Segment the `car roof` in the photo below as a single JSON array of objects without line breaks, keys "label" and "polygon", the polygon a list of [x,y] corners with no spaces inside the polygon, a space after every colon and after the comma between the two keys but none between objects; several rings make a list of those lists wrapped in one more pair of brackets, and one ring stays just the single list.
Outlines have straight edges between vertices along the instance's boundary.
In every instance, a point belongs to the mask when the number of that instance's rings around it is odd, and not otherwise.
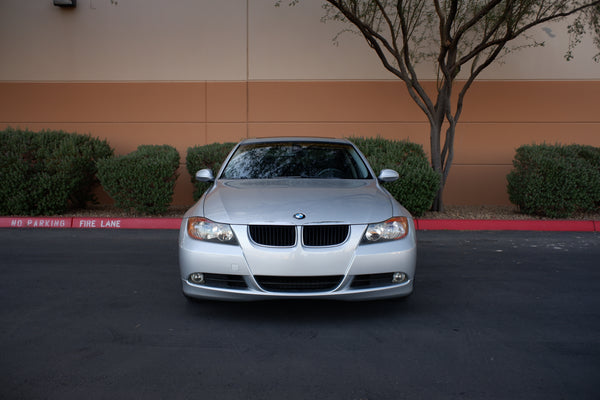
[{"label": "car roof", "polygon": [[328,143],[351,144],[351,142],[345,139],[334,138],[318,137],[270,137],[266,138],[254,138],[242,140],[239,145],[254,144],[264,143],[287,142],[309,142]]}]

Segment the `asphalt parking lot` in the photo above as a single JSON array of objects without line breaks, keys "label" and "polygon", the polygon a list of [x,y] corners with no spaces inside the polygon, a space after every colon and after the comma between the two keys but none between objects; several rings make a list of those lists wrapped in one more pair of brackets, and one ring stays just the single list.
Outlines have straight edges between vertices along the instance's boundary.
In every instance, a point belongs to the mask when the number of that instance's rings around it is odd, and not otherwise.
[{"label": "asphalt parking lot", "polygon": [[406,300],[353,303],[314,301],[288,301],[247,303],[187,302],[181,294],[177,268],[177,231],[168,230],[0,229],[0,399],[101,399],[398,399],[598,399],[600,384],[600,234],[548,232],[419,232],[419,258],[416,292]]}]

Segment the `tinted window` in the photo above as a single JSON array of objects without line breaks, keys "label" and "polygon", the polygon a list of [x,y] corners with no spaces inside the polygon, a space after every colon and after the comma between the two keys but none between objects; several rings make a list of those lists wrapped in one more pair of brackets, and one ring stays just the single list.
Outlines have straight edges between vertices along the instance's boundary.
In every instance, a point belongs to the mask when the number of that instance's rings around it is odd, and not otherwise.
[{"label": "tinted window", "polygon": [[295,142],[277,142],[242,145],[238,148],[228,163],[221,176],[222,179],[255,179],[294,178],[313,178],[326,179],[330,178],[349,179],[367,179],[371,177],[365,164],[352,146],[343,144]]}]

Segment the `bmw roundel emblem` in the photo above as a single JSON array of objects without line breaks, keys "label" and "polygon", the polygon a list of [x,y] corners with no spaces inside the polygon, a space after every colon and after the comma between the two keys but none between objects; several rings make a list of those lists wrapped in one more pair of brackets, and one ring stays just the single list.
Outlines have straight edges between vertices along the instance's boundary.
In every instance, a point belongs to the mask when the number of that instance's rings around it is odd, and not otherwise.
[{"label": "bmw roundel emblem", "polygon": [[296,213],[295,215],[294,213],[294,218],[300,220],[305,218],[306,217],[305,214],[301,213]]}]

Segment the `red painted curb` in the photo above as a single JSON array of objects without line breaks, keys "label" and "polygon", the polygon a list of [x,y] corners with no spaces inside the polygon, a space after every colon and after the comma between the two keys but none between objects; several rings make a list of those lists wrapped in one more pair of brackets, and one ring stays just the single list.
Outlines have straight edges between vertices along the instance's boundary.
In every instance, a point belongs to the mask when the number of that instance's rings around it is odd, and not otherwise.
[{"label": "red painted curb", "polygon": [[[585,220],[581,221],[565,220],[477,220],[437,219],[415,219],[415,226],[417,230],[447,230],[451,231],[466,230],[477,231],[482,230],[545,231],[600,232],[600,221]],[[0,228],[65,228],[98,229],[179,229],[183,218],[97,218],[75,217],[0,217]]]},{"label": "red painted curb", "polygon": [[599,231],[600,225],[595,223],[595,221],[551,220],[437,220],[419,219],[417,222],[418,230],[506,230],[529,231],[571,231],[590,232]]},{"label": "red painted curb", "polygon": [[86,228],[117,229],[179,229],[182,219],[180,218],[98,218],[74,217],[72,224],[72,228]]},{"label": "red painted curb", "polygon": [[52,217],[0,217],[0,228],[89,228],[93,229],[97,228],[104,229],[179,229],[182,219],[180,218],[97,218],[75,217],[58,218]]},{"label": "red painted curb", "polygon": [[72,218],[41,217],[0,217],[0,228],[71,228]]}]

